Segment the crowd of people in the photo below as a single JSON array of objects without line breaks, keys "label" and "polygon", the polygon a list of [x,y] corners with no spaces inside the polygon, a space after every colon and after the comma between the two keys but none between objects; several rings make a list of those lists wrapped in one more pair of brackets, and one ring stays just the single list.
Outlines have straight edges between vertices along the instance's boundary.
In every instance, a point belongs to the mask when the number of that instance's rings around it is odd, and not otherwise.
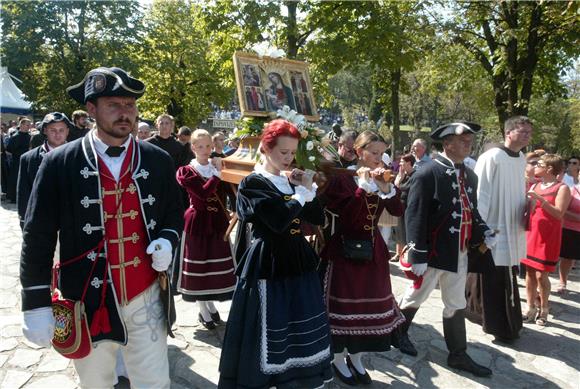
[{"label": "crowd of people", "polygon": [[[23,333],[30,342],[55,349],[73,360],[82,387],[113,387],[120,361],[133,387],[170,387],[167,340],[175,320],[174,294],[181,294],[184,301],[196,302],[199,322],[208,332],[224,324],[214,302],[231,300],[220,362],[219,388],[321,387],[335,377],[347,385],[369,385],[372,381],[363,363],[364,353],[388,351],[393,346],[410,357],[419,354],[408,332],[416,313],[438,285],[443,303],[443,334],[448,350],[447,366],[484,378],[493,373],[467,354],[466,318],[478,323],[501,343],[514,343],[525,321],[548,326],[550,283],[548,276],[560,262],[558,293],[566,293],[567,274],[580,254],[580,207],[579,158],[564,158],[539,150],[524,155],[534,128],[528,117],[518,116],[505,121],[505,144],[491,147],[470,166],[473,141],[481,126],[463,120],[440,126],[429,135],[440,151],[429,155],[427,141],[416,138],[406,153],[387,154],[387,142],[374,132],[341,131],[338,125],[327,135],[338,151],[335,174],[319,175],[293,167],[301,133],[295,125],[283,119],[271,120],[261,133],[260,160],[234,191],[222,178],[223,160],[237,149],[237,140],[223,133],[182,127],[175,131],[175,118],[163,113],[155,120],[155,129],[138,120],[137,102],[146,86],[119,68],[92,69],[81,82],[68,88],[69,96],[87,109],[74,112],[70,121],[64,113],[50,113],[36,126],[43,142],[30,150],[30,119],[24,118],[2,138],[3,189],[8,187],[7,200],[17,202],[23,233],[21,268]],[[85,336],[65,324],[72,318],[51,307],[64,300],[81,303],[84,310]],[[395,296],[391,288],[390,262],[399,262],[410,283],[403,295]],[[526,274],[526,308],[522,313],[517,281],[518,274]],[[229,228],[237,221],[237,231],[232,247]],[[52,263],[58,239],[61,263]],[[395,254],[391,257],[388,244],[396,241]]]}]

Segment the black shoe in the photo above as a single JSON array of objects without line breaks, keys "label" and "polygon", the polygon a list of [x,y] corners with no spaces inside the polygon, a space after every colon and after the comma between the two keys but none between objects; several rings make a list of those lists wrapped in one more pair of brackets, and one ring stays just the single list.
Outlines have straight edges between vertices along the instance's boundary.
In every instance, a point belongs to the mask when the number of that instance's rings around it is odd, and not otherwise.
[{"label": "black shoe", "polygon": [[364,374],[361,374],[354,366],[349,356],[347,356],[346,359],[347,365],[356,378],[357,381],[362,384],[366,385],[370,385],[372,382],[372,380],[366,369]]},{"label": "black shoe", "polygon": [[392,339],[392,343],[393,347],[397,348],[403,353],[412,356],[417,356],[418,353],[412,342],[410,340],[407,333],[400,331],[393,335]]},{"label": "black shoe", "polygon": [[215,329],[216,327],[215,323],[212,321],[205,321],[201,313],[199,313],[198,316],[198,320],[206,329],[211,330]]},{"label": "black shoe", "polygon": [[333,363],[331,363],[334,373],[340,380],[341,381],[346,384],[351,386],[355,386],[357,385],[357,381],[354,375],[350,377],[347,377],[342,374],[336,367]]},{"label": "black shoe", "polygon": [[218,311],[214,312],[216,313],[211,313],[210,311],[210,315],[212,320],[215,324],[222,324],[222,321]]},{"label": "black shoe", "polygon": [[471,358],[467,353],[463,352],[464,353],[453,354],[449,354],[447,362],[448,366],[456,369],[469,372],[473,374],[478,377],[488,377],[492,375],[492,370],[476,363]]},{"label": "black shoe", "polygon": [[499,336],[495,336],[494,341],[491,343],[495,343],[506,344],[511,345],[515,343],[516,339],[517,338],[508,338]]}]

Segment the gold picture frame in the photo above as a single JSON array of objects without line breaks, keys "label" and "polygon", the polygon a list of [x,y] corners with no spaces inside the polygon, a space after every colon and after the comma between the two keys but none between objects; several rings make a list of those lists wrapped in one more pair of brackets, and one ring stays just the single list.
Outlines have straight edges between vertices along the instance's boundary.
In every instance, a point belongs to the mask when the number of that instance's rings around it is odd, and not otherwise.
[{"label": "gold picture frame", "polygon": [[306,62],[281,58],[274,58],[266,56],[260,57],[254,54],[242,52],[235,52],[233,59],[237,90],[242,116],[249,116],[266,117],[286,105],[297,112],[305,116],[308,121],[316,122],[320,119],[314,99],[307,63]]}]

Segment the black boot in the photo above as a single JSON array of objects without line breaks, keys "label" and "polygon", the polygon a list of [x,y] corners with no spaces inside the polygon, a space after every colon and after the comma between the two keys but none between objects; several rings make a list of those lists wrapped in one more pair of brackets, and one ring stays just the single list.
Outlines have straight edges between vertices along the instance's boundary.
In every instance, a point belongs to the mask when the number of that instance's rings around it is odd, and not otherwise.
[{"label": "black boot", "polygon": [[444,335],[449,353],[447,362],[449,367],[469,372],[479,377],[487,377],[493,375],[490,369],[476,363],[466,352],[466,339],[465,316],[464,310],[459,310],[450,318],[444,318],[443,323]]},{"label": "black boot", "polygon": [[405,323],[396,329],[392,336],[391,342],[394,347],[399,349],[402,353],[413,356],[417,356],[418,353],[412,342],[410,340],[408,336],[408,330],[415,315],[419,308],[407,308],[402,310],[401,311],[406,319]]}]

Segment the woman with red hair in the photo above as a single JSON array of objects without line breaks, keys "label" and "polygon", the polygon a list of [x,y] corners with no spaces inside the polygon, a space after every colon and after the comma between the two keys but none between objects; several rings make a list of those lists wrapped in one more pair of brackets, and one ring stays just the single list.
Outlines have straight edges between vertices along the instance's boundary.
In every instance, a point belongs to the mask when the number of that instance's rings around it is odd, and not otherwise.
[{"label": "woman with red hair", "polygon": [[289,173],[300,138],[298,129],[287,121],[278,119],[269,123],[263,131],[261,144],[262,162],[256,165],[255,170],[240,183],[237,200],[237,212],[239,219],[236,254],[239,264],[236,272],[238,279],[229,316],[221,354],[219,388],[319,387],[332,379],[329,326],[320,283],[317,275],[318,257],[301,232],[301,220],[317,225],[324,223],[323,209],[315,197],[317,187],[302,170],[294,169]]}]

